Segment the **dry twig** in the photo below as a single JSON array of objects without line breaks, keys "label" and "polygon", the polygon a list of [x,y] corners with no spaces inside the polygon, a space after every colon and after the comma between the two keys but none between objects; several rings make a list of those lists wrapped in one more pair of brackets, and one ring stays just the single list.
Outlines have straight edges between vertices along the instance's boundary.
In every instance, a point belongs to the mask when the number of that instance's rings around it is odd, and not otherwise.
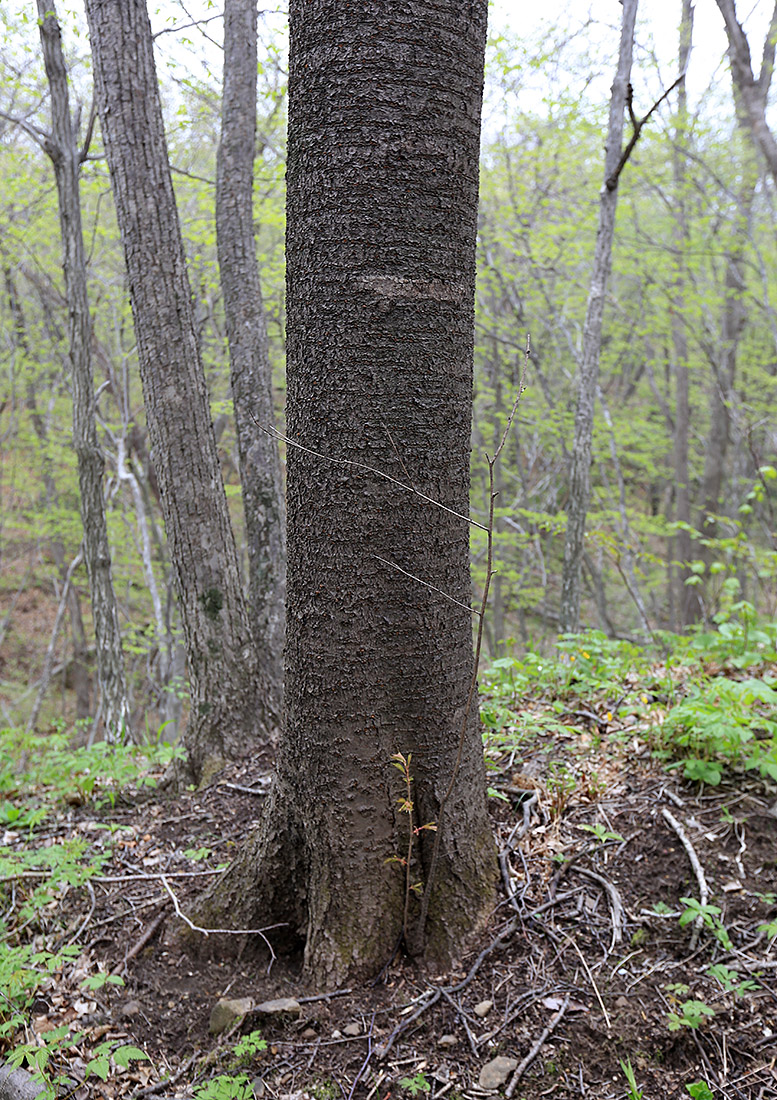
[{"label": "dry twig", "polygon": [[564,1000],[526,1056],[516,1069],[504,1095],[510,1100],[523,1075],[534,1060],[546,1041],[563,1017],[570,1002],[570,994],[567,994]]},{"label": "dry twig", "polygon": [[[709,891],[703,867],[683,826],[672,814],[668,809],[662,808],[662,815],[678,836],[685,849],[699,885],[700,895],[700,905],[707,906],[709,898]],[[690,950],[694,952],[703,924],[703,918],[700,914],[694,921],[694,928],[690,944]]]}]

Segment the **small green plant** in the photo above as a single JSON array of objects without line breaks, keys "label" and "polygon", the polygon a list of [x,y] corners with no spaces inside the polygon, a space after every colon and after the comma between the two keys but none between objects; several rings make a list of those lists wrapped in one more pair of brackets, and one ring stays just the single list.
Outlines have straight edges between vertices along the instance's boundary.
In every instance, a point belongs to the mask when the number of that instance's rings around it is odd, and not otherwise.
[{"label": "small green plant", "polygon": [[197,1087],[194,1093],[196,1100],[254,1100],[254,1092],[249,1080],[245,1073],[234,1076],[222,1074]]},{"label": "small green plant", "polygon": [[714,1100],[714,1095],[707,1083],[703,1081],[699,1081],[685,1086],[692,1099],[693,1100]]},{"label": "small green plant", "polygon": [[644,1090],[640,1089],[637,1085],[635,1074],[629,1057],[626,1061],[620,1060],[620,1065],[627,1082],[628,1088],[628,1100],[641,1100],[644,1094]]},{"label": "small green plant", "polygon": [[709,904],[703,904],[695,898],[681,897],[680,901],[685,907],[679,918],[680,925],[684,926],[700,918],[705,926],[721,944],[727,950],[731,950],[733,946],[727,931],[720,918],[721,911],[720,907]]},{"label": "small green plant", "polygon": [[425,1093],[430,1092],[431,1086],[423,1072],[418,1072],[412,1077],[405,1077],[401,1079],[399,1083],[401,1088],[410,1093],[411,1097],[415,1098],[420,1093]]},{"label": "small green plant", "polygon": [[736,997],[742,997],[746,992],[759,989],[757,983],[747,979],[741,981],[738,972],[722,964],[716,964],[709,967],[706,972],[718,982],[726,992],[731,992]]},{"label": "small green plant", "polygon": [[211,853],[211,849],[204,846],[197,848],[189,848],[184,851],[184,857],[194,862],[197,862],[207,858]]},{"label": "small green plant", "polygon": [[423,892],[423,882],[412,882],[411,874],[414,842],[423,830],[436,831],[436,825],[431,823],[420,826],[414,826],[413,816],[415,808],[412,796],[412,776],[410,768],[412,754],[408,753],[406,757],[400,752],[396,752],[391,758],[392,765],[402,774],[405,791],[404,795],[397,799],[398,811],[408,816],[408,842],[405,856],[392,856],[386,862],[396,863],[403,867],[405,874],[405,899],[403,921],[403,931],[406,937],[408,930],[410,899],[412,893],[420,896]]},{"label": "small green plant", "polygon": [[577,780],[574,774],[565,763],[554,761],[549,766],[549,774],[547,780],[547,787],[550,798],[550,812],[552,817],[556,818],[562,815],[577,784]]},{"label": "small green plant", "polygon": [[683,1026],[694,1030],[698,1029],[706,1018],[715,1017],[715,1010],[702,1001],[690,999],[681,1003],[678,1007],[678,1011],[673,1011],[667,1014],[667,1026],[670,1031],[679,1031]]},{"label": "small green plant", "polygon": [[84,979],[81,983],[81,988],[90,991],[95,991],[101,989],[107,984],[117,986],[124,986],[124,979],[119,975],[102,971],[101,971]]},{"label": "small green plant", "polygon": [[624,839],[620,833],[609,830],[601,823],[597,823],[593,825],[584,824],[578,827],[582,830],[591,833],[602,845],[610,840],[622,842]]},{"label": "small green plant", "polygon": [[110,1065],[112,1060],[117,1067],[127,1069],[131,1060],[148,1060],[148,1055],[138,1048],[130,1045],[116,1046],[114,1041],[107,1041],[99,1044],[92,1050],[93,1058],[86,1064],[85,1077],[92,1075],[99,1077],[102,1081],[107,1081],[111,1066]]},{"label": "small green plant", "polygon": [[234,1047],[233,1051],[238,1065],[242,1065],[253,1060],[257,1055],[267,1049],[267,1042],[262,1036],[260,1030],[255,1030],[241,1037]]}]

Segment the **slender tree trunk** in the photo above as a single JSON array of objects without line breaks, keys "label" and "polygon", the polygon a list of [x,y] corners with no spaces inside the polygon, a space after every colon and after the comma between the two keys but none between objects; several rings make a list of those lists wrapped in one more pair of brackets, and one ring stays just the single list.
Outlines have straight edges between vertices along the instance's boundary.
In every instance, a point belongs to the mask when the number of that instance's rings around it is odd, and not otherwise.
[{"label": "slender tree trunk", "polygon": [[673,240],[676,257],[676,276],[672,294],[671,318],[676,396],[676,411],[674,441],[675,519],[685,526],[675,535],[674,544],[676,594],[674,602],[681,629],[699,619],[701,608],[696,587],[685,583],[692,575],[689,565],[693,550],[690,527],[691,518],[689,459],[690,405],[689,393],[688,344],[685,311],[686,268],[689,236],[686,210],[688,117],[685,75],[691,49],[693,30],[693,5],[691,0],[682,0],[680,29],[679,60],[681,78],[678,87],[678,103],[674,137],[673,167],[675,196],[674,202],[675,218]]},{"label": "slender tree trunk", "polygon": [[[423,948],[429,957],[448,960],[491,910],[495,872],[494,846],[485,806],[485,777],[477,714],[464,715],[473,666],[467,521],[472,373],[479,127],[487,0],[407,0],[391,5],[346,5],[339,0],[292,0],[291,11],[287,248],[288,294],[288,433],[296,445],[288,450],[288,568],[286,714],[275,793],[265,823],[203,910],[222,911],[240,926],[277,916],[295,923],[306,939],[306,972],[316,983],[331,988],[350,974],[377,972],[402,934],[407,884],[427,883],[436,833],[422,827],[439,821],[444,794],[456,776],[445,812]],[[391,758],[397,752],[410,759],[412,815],[401,811],[404,783]],[[365,463],[441,502],[443,509],[363,468],[346,463]],[[409,880],[402,866],[411,825],[417,828]],[[411,893],[407,940],[415,941],[418,902]]]},{"label": "slender tree trunk", "polygon": [[57,187],[68,317],[68,333],[73,385],[73,436],[77,456],[85,557],[90,588],[97,652],[97,664],[106,741],[129,736],[129,715],[120,629],[111,573],[111,563],[103,494],[104,458],[97,438],[94,391],[91,361],[91,317],[88,303],[86,269],[81,222],[79,179],[82,156],[77,145],[78,136],[70,112],[67,76],[56,13],[52,0],[37,0],[40,36],[51,98],[52,132],[45,146],[54,166]]},{"label": "slender tree trunk", "polygon": [[561,633],[574,632],[579,628],[581,576],[586,521],[590,498],[590,471],[595,401],[597,387],[604,301],[610,271],[618,192],[615,175],[621,156],[624,114],[631,69],[637,0],[623,0],[622,27],[617,72],[612,88],[605,157],[605,183],[601,193],[595,253],[583,337],[583,354],[580,369],[570,476],[559,623]]},{"label": "slender tree trunk", "polygon": [[[70,681],[76,696],[76,714],[78,719],[88,718],[91,713],[91,688],[88,661],[88,649],[78,591],[73,584],[67,588],[73,651],[73,659],[70,672]],[[33,380],[28,377],[25,401],[35,433],[41,448],[42,470],[46,508],[56,507],[58,495],[48,452],[48,433],[46,424],[37,407],[36,388]],[[26,323],[17,285],[10,267],[6,266],[4,270],[4,279],[12,325],[9,335],[14,350],[29,356],[27,340]],[[50,543],[50,550],[63,584],[67,570],[64,544],[60,538],[53,538]]]},{"label": "slender tree trunk", "polygon": [[188,657],[192,710],[185,736],[191,771],[201,780],[216,771],[225,758],[238,758],[255,750],[258,740],[266,740],[276,721],[262,668],[258,667],[239,572],[238,559],[221,477],[166,146],[149,21],[144,0],[87,0],[99,112],[126,259],[147,417],[171,557],[174,567]]},{"label": "slender tree trunk", "polygon": [[[737,18],[733,0],[717,0],[726,25],[735,104],[739,130],[752,142],[753,154],[748,156],[746,147],[737,199],[737,208],[730,231],[730,243],[727,251],[724,296],[719,357],[712,381],[710,396],[710,422],[706,446],[699,528],[705,539],[715,538],[717,531],[715,516],[721,511],[727,457],[731,436],[731,410],[734,394],[738,346],[747,316],[744,294],[746,284],[744,246],[747,239],[750,216],[760,173],[757,155],[762,154],[769,170],[777,183],[777,147],[766,123],[765,112],[773,73],[777,38],[777,2],[765,40],[760,72],[757,80],[753,75],[749,45]],[[705,549],[704,558],[709,562],[715,556]]]},{"label": "slender tree trunk", "polygon": [[724,20],[729,47],[728,51],[733,83],[740,99],[747,126],[755,142],[763,155],[773,179],[777,182],[777,142],[767,122],[765,114],[777,43],[777,2],[775,2],[769,29],[766,36],[761,69],[758,78],[754,77],[748,40],[737,17],[735,0],[716,0]]},{"label": "slender tree trunk", "polygon": [[231,382],[237,436],[249,566],[249,608],[258,652],[275,705],[279,709],[282,691],[285,620],[285,507],[278,442],[268,433],[274,422],[272,379],[262,295],[253,228],[253,168],[255,143],[257,64],[257,21],[256,0],[225,0],[224,71],[221,139],[218,152],[216,202],[218,255],[231,365]]}]

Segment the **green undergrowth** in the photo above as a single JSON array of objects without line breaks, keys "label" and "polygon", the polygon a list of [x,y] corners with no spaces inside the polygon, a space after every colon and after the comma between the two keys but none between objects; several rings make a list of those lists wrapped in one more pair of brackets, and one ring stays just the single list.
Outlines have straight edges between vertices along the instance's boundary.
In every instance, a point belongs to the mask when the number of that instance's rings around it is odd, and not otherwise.
[{"label": "green undergrowth", "polygon": [[67,925],[62,901],[71,890],[93,890],[90,883],[113,857],[113,838],[122,826],[93,820],[89,839],[67,825],[73,806],[91,807],[97,815],[112,807],[124,789],[153,786],[178,749],[163,743],[140,747],[99,743],[89,747],[73,746],[63,730],[40,735],[13,729],[0,730],[0,1047],[11,1065],[27,1068],[41,1084],[44,1095],[51,1097],[73,1085],[62,1070],[69,1057],[79,1056],[85,1064],[85,1075],[106,1080],[111,1073],[147,1056],[132,1046],[109,1041],[93,1045],[89,1031],[69,1026],[54,1028],[36,1037],[32,1024],[35,1001],[55,986],[72,987],[73,997],[86,997],[104,984],[120,982],[119,977],[98,972],[83,978],[84,967],[90,965],[77,940],[83,923],[79,915],[75,922]]},{"label": "green undergrowth", "polygon": [[515,760],[541,737],[543,742],[591,731],[595,738],[632,743],[635,737],[670,769],[680,769],[686,779],[717,786],[725,779],[746,772],[777,782],[777,623],[757,621],[749,604],[739,602],[719,617],[714,629],[697,631],[686,636],[663,633],[649,646],[609,638],[599,630],[561,637],[550,655],[505,656],[494,661],[481,680],[487,759],[494,768],[502,767],[507,756]]}]

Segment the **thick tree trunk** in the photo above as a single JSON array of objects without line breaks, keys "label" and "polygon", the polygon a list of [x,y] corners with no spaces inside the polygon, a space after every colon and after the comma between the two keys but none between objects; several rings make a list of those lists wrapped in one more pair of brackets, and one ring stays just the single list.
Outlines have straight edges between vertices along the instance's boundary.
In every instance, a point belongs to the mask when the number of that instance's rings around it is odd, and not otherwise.
[{"label": "thick tree trunk", "polygon": [[83,243],[79,189],[81,157],[77,142],[78,137],[70,114],[67,78],[56,11],[51,0],[37,0],[40,36],[51,96],[52,132],[45,146],[55,168],[63,251],[63,264],[68,312],[68,333],[73,385],[73,436],[77,455],[85,561],[89,579],[97,652],[98,681],[102,698],[103,720],[106,741],[129,735],[129,715],[120,629],[111,573],[111,563],[103,494],[104,457],[97,438],[94,390],[91,361],[91,317],[88,304],[86,266]]},{"label": "thick tree trunk", "polygon": [[237,554],[221,478],[166,147],[149,21],[144,0],[88,0],[86,6],[92,45],[98,105],[127,266],[146,411],[186,641],[192,701],[191,716],[185,735],[190,767],[197,778],[210,775],[225,758],[238,758],[254,750],[258,739],[266,740],[275,721],[262,671],[258,668],[239,572]]},{"label": "thick tree trunk", "polygon": [[616,173],[621,156],[624,113],[631,69],[637,0],[623,0],[622,27],[617,72],[612,88],[605,156],[605,182],[601,193],[595,253],[583,337],[583,353],[579,377],[573,447],[571,456],[569,494],[559,619],[560,633],[575,632],[579,627],[581,577],[586,521],[591,492],[590,473],[595,401],[597,387],[604,301],[610,271],[618,192]]},{"label": "thick tree trunk", "polygon": [[[464,716],[473,667],[467,523],[479,128],[487,0],[412,0],[354,8],[337,0],[292,0],[291,12],[287,251],[288,275],[288,432],[293,443],[288,452],[288,566],[286,714],[275,797],[286,830],[282,839],[271,817],[209,904],[223,907],[236,922],[290,918],[306,938],[306,974],[328,988],[354,973],[374,973],[386,961],[403,929],[406,881],[402,864],[410,830],[438,822],[445,791],[457,774],[445,812],[423,948],[430,958],[449,959],[490,911],[495,875],[494,843],[486,811],[484,762],[476,713]],[[409,885],[427,883],[436,833],[424,829],[414,839]],[[413,820],[398,805],[406,791],[391,758],[398,751],[411,759]],[[359,466],[359,462],[409,484],[446,507],[439,507]],[[412,894],[407,939],[415,942],[418,902]]]},{"label": "thick tree trunk", "polygon": [[218,152],[216,200],[217,244],[231,366],[231,382],[237,435],[249,565],[249,607],[257,650],[276,709],[281,705],[285,624],[285,504],[277,440],[268,433],[274,422],[271,366],[253,228],[253,173],[256,115],[257,53],[257,21],[256,0],[225,0],[224,73],[221,139]]}]

